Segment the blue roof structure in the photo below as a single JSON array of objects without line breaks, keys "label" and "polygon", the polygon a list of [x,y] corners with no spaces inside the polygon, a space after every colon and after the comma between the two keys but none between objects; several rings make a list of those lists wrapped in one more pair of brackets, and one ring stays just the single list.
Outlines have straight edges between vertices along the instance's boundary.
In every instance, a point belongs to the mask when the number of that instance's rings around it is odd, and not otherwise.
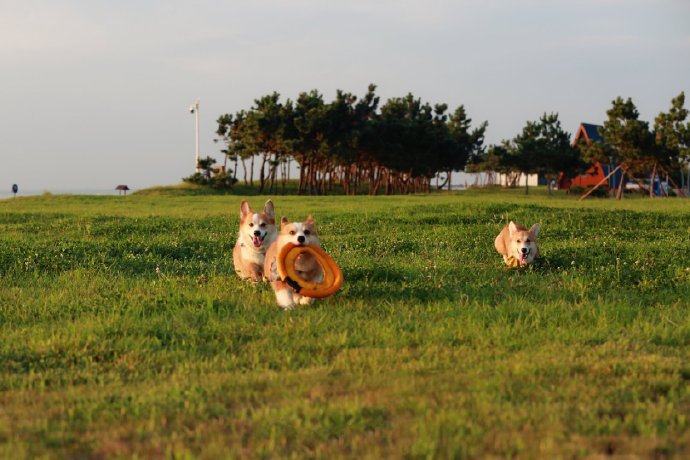
[{"label": "blue roof structure", "polygon": [[[608,164],[597,162],[584,174],[572,178],[574,179],[578,177],[582,178],[597,175],[600,173],[602,178],[608,176],[607,185],[610,188],[617,188],[622,183],[626,182],[624,171],[619,169],[610,176],[608,175],[621,163],[615,162]],[[596,142],[604,143],[605,142],[599,131],[603,126],[582,122],[578,128],[573,145],[576,145],[580,139],[584,136],[584,140],[589,144]],[[601,171],[597,171],[600,167]]]},{"label": "blue roof structure", "polygon": [[584,131],[588,141],[593,142],[604,142],[603,137],[599,133],[599,128],[602,128],[602,126],[593,124],[585,123],[581,123],[581,126]]}]

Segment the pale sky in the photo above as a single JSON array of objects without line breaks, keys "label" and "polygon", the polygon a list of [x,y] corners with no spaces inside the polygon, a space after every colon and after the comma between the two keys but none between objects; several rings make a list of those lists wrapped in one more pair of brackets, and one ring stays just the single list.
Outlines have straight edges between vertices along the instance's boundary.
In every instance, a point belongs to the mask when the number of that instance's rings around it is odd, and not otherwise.
[{"label": "pale sky", "polygon": [[318,88],[329,102],[338,88],[363,96],[369,83],[375,83],[382,100],[411,93],[429,103],[447,102],[452,110],[463,103],[474,123],[488,120],[487,144],[514,137],[528,120],[536,120],[544,112],[558,112],[564,128],[573,134],[580,121],[602,123],[614,97],[632,97],[643,119],[652,122],[658,112],[668,110],[671,99],[684,90],[690,106],[690,0],[458,0],[454,1],[358,0],[341,1],[313,0],[182,1],[178,0],[0,0],[0,193],[4,194],[16,182],[22,190],[44,191],[111,189],[122,182],[134,189],[177,183],[194,169],[194,118],[187,109],[197,97],[201,100],[201,153],[221,160],[220,145],[213,142],[217,116],[250,108],[254,99],[274,91],[294,100],[300,92]]}]

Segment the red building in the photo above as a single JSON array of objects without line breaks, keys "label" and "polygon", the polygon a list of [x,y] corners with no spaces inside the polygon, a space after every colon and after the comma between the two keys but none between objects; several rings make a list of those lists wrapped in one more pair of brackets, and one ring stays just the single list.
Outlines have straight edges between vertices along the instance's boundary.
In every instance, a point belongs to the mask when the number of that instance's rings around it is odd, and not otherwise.
[{"label": "red building", "polygon": [[[585,188],[592,187],[599,183],[610,173],[611,169],[618,165],[608,165],[597,162],[584,173],[571,178],[561,174],[558,185],[560,189],[568,189],[573,186]],[[598,133],[601,126],[587,123],[580,123],[572,145],[576,145],[583,140],[588,146],[594,142],[604,142],[603,137]],[[619,170],[600,185],[605,189],[617,187],[622,179],[622,175]]]}]

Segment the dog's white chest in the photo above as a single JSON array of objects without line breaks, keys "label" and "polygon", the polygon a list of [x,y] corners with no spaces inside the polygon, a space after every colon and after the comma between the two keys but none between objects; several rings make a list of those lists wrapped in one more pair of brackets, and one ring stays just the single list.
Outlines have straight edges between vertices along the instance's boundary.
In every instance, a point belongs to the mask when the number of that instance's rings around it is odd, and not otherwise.
[{"label": "dog's white chest", "polygon": [[256,251],[249,247],[244,244],[242,244],[240,248],[243,260],[247,262],[256,264],[263,265],[265,257],[265,253],[263,252]]}]

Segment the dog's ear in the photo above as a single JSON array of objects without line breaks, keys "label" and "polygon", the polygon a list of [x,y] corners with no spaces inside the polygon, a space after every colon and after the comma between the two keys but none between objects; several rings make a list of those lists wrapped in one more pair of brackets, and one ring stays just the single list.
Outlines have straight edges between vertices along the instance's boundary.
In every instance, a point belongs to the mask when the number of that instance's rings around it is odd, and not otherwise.
[{"label": "dog's ear", "polygon": [[540,224],[536,223],[538,224],[535,224],[530,228],[529,233],[530,233],[536,238],[541,228]]},{"label": "dog's ear", "polygon": [[240,215],[241,219],[244,219],[248,214],[252,213],[252,211],[250,207],[248,202],[246,200],[242,200],[240,206]]},{"label": "dog's ear", "polygon": [[509,230],[509,233],[511,236],[518,231],[517,228],[516,224],[512,221],[511,220],[508,226]]},{"label": "dog's ear", "polygon": [[314,221],[313,217],[310,214],[305,222],[305,223],[314,236],[317,236],[317,232]]},{"label": "dog's ear", "polygon": [[263,212],[265,213],[271,223],[275,224],[275,219],[274,206],[271,200],[270,199],[266,201]]},{"label": "dog's ear", "polygon": [[289,224],[287,217],[283,216],[282,215],[281,222],[281,227]]}]

